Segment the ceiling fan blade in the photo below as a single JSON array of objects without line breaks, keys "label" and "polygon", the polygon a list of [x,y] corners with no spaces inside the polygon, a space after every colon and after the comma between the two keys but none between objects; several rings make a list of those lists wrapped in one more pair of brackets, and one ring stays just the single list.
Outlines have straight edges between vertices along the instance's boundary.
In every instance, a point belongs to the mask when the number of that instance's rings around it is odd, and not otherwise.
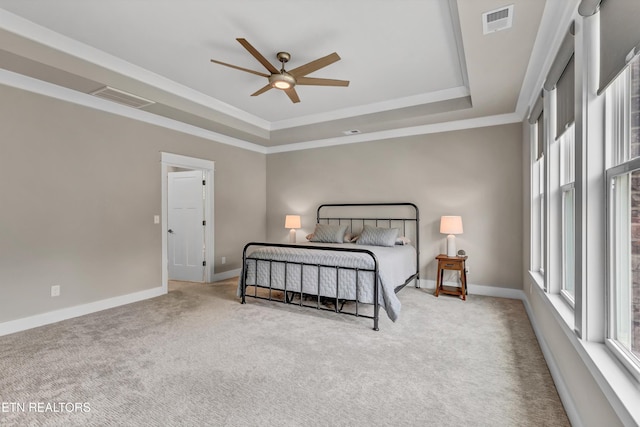
[{"label": "ceiling fan blade", "polygon": [[304,85],[327,86],[348,86],[350,82],[345,80],[328,79],[320,78],[300,77],[296,79],[296,85]]},{"label": "ceiling fan blade", "polygon": [[267,85],[263,87],[254,93],[250,95],[252,96],[257,96],[273,88],[272,87],[270,84],[267,84]]},{"label": "ceiling fan blade", "polygon": [[310,62],[306,64],[289,71],[288,72],[296,78],[302,77],[329,65],[341,59],[339,55],[335,52],[326,56]]},{"label": "ceiling fan blade", "polygon": [[237,66],[219,61],[212,59],[211,58],[211,62],[226,66],[232,68],[250,73],[264,77],[269,77],[269,75],[267,74],[248,69]]},{"label": "ceiling fan blade", "polygon": [[279,70],[276,68],[262,55],[244,38],[237,38],[236,40],[245,47],[246,50],[253,56],[271,73],[279,73]]},{"label": "ceiling fan blade", "polygon": [[285,89],[284,91],[291,100],[294,103],[298,103],[300,102],[300,98],[299,98],[295,88]]}]

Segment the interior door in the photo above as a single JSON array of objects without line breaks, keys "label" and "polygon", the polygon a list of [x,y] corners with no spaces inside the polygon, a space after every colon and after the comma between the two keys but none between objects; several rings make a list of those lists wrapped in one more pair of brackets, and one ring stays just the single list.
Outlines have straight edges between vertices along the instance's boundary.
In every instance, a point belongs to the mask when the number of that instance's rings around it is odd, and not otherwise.
[{"label": "interior door", "polygon": [[204,216],[203,171],[198,170],[182,172],[168,172],[168,179],[168,272],[170,280],[176,280],[204,282],[205,267],[203,264],[205,259]]}]

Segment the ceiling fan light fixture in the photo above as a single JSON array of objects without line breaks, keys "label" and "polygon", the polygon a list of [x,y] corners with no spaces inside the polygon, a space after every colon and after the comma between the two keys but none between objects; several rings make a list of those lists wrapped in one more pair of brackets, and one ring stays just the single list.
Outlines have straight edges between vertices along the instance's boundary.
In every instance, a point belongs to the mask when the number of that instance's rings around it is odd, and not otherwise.
[{"label": "ceiling fan light fixture", "polygon": [[291,86],[291,84],[287,82],[283,81],[277,81],[272,85],[276,88],[281,89],[289,89]]},{"label": "ceiling fan light fixture", "polygon": [[269,77],[269,81],[272,87],[277,89],[286,90],[291,88],[295,86],[296,82],[294,77],[286,72],[281,72],[283,73],[273,74]]}]

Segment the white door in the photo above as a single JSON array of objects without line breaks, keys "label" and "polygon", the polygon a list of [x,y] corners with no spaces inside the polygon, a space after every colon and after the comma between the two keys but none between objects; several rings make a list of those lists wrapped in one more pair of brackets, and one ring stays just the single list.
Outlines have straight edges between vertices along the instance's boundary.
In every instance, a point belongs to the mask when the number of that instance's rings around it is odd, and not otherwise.
[{"label": "white door", "polygon": [[168,269],[169,279],[200,282],[204,282],[205,270],[204,262],[205,258],[205,234],[203,187],[203,171],[173,172],[168,173]]}]

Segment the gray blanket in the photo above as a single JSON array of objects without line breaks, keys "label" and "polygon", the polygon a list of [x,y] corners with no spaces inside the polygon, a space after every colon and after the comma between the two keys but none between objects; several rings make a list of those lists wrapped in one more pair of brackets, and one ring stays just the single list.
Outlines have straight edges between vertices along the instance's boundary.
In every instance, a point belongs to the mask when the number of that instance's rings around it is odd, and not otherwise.
[{"label": "gray blanket", "polygon": [[[285,290],[285,277],[287,291],[300,292],[301,287],[304,294],[335,298],[353,300],[370,304],[374,303],[374,279],[373,272],[359,272],[329,267],[318,267],[314,265],[300,265],[288,264],[285,271],[285,263],[272,263],[252,260],[272,260],[325,265],[363,269],[374,269],[373,259],[366,253],[318,250],[306,248],[274,247],[257,247],[247,258],[247,285],[269,286],[269,277],[273,289]],[[400,312],[401,305],[394,291],[395,287],[405,283],[406,279],[416,272],[416,250],[411,245],[388,247],[342,244],[312,243],[308,242],[300,245],[364,249],[372,251],[378,260],[381,289],[378,296],[378,302],[385,310],[392,321],[396,320]]]}]

